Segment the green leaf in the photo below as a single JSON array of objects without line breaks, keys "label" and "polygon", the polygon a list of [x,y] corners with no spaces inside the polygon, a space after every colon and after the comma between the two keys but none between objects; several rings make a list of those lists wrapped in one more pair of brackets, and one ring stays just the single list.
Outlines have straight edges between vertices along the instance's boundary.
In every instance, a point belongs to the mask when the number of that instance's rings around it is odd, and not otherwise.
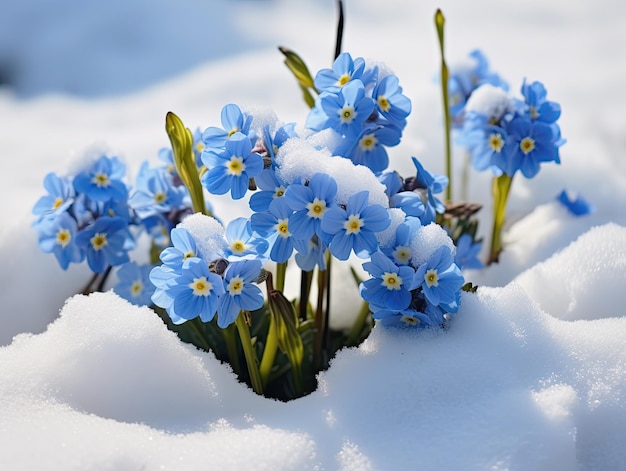
[{"label": "green leaf", "polygon": [[304,100],[311,109],[314,105],[315,100],[311,93],[312,90],[317,94],[319,94],[314,85],[314,80],[309,71],[305,63],[300,56],[290,49],[283,47],[279,47],[279,51],[285,56],[285,64],[295,77],[302,91]]},{"label": "green leaf", "polygon": [[460,289],[466,292],[475,293],[477,290],[478,288],[479,287],[474,285],[470,282],[466,282]]},{"label": "green leaf", "polygon": [[192,201],[194,211],[207,214],[203,193],[193,151],[193,139],[191,131],[185,127],[179,117],[169,111],[166,116],[166,131],[171,143],[174,156],[174,160],[178,174],[189,191]]},{"label": "green leaf", "polygon": [[278,340],[278,347],[289,359],[293,371],[295,384],[298,391],[302,391],[302,364],[304,353],[304,347],[298,329],[298,320],[293,306],[281,292],[277,290],[272,290],[268,295],[268,303],[272,317],[272,321],[276,323],[276,329]]}]

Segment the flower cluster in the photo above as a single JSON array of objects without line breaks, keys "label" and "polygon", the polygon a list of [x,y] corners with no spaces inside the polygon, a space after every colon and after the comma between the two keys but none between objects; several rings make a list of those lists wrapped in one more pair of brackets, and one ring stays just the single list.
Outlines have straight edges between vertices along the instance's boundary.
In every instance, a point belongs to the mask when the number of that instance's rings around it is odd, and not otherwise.
[{"label": "flower cluster", "polygon": [[250,311],[262,308],[264,301],[263,293],[255,284],[261,275],[262,263],[261,259],[250,259],[240,258],[243,253],[259,253],[254,248],[265,247],[262,240],[250,240],[250,228],[240,220],[235,220],[227,230],[234,238],[229,243],[219,222],[205,215],[197,214],[187,218],[184,223],[171,230],[172,246],[165,249],[159,256],[163,264],[151,269],[150,278],[156,289],[151,299],[158,305],[166,309],[169,316],[176,325],[198,317],[204,322],[210,322],[216,314],[219,327],[224,328],[233,323],[242,309]]},{"label": "flower cluster", "polygon": [[133,221],[127,205],[128,189],[124,182],[125,166],[115,157],[101,156],[88,168],[80,172],[74,177],[61,177],[51,172],[44,178],[44,186],[48,194],[40,198],[32,209],[37,218],[34,225],[39,233],[39,245],[44,252],[53,253],[62,268],[67,269],[70,263],[79,263],[86,259],[91,270],[97,273],[102,273],[112,266],[117,266],[129,261],[128,251],[134,247],[135,241],[129,228]]},{"label": "flower cluster", "polygon": [[505,174],[511,177],[519,171],[527,178],[533,178],[539,171],[541,162],[552,162],[560,163],[559,148],[564,142],[557,121],[560,115],[560,107],[558,103],[547,100],[547,93],[543,84],[539,82],[528,83],[524,82],[521,88],[523,100],[519,100],[509,95],[505,89],[489,84],[482,85],[473,92],[464,109],[464,123],[458,140],[469,150],[473,167],[479,171],[492,169],[496,175]]}]

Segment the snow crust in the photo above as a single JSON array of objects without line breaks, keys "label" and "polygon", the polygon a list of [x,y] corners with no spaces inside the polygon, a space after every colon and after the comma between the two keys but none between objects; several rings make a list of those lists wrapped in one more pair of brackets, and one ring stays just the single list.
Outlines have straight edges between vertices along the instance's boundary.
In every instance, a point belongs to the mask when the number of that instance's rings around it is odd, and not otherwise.
[{"label": "snow crust", "polygon": [[[561,128],[568,142],[561,150],[562,165],[545,166],[535,179],[513,181],[501,262],[482,271],[466,271],[466,278],[480,286],[475,295],[464,294],[461,309],[447,331],[396,331],[376,327],[364,345],[339,353],[314,394],[285,405],[258,397],[238,383],[227,366],[181,342],[148,309],[134,307],[110,292],[77,297],[91,275],[85,265],[61,271],[53,257],[39,251],[30,213],[49,171],[65,174],[103,149],[123,158],[133,176],[144,159],[156,163],[158,149],[169,144],[163,125],[166,111],[175,111],[190,129],[218,125],[221,106],[231,102],[261,115],[256,125],[305,120],[306,108],[275,47],[284,44],[301,54],[312,71],[328,66],[334,43],[335,6],[332,0],[172,2],[119,1],[97,4],[66,0],[51,7],[45,2],[31,0],[0,5],[0,138],[4,167],[0,177],[4,205],[0,242],[0,469],[22,470],[243,469],[309,470],[466,469],[470,470],[541,469],[615,470],[626,468],[626,314],[622,294],[626,279],[626,147],[624,132],[626,11],[620,2],[603,0],[566,9],[559,1],[494,2],[403,2],[399,0],[347,2],[345,51],[382,61],[397,74],[414,107],[401,144],[390,153],[391,166],[407,177],[415,172],[409,156],[416,155],[431,172],[443,173],[440,98],[435,77],[439,59],[432,17],[437,6],[445,13],[448,63],[459,63],[473,48],[481,48],[516,95],[523,78],[545,82],[550,98],[562,104]],[[473,173],[466,188],[455,187],[454,198],[485,203],[480,230],[487,240],[490,223],[490,175]],[[580,193],[598,208],[593,215],[576,218],[553,199],[564,188]],[[245,202],[217,196],[211,200],[216,215],[225,221],[249,214]],[[335,325],[348,327],[357,307],[349,296],[334,296]],[[353,279],[336,269],[332,283],[346,289]],[[464,163],[457,148],[453,171],[459,183]],[[319,136],[316,145],[332,142],[332,136]]]}]

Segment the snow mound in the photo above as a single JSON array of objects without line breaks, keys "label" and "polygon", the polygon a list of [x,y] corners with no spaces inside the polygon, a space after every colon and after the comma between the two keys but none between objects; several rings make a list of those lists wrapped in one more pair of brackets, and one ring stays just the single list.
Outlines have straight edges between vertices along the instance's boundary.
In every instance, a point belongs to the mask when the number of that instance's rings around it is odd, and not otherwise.
[{"label": "snow mound", "polygon": [[623,290],[626,285],[626,228],[610,222],[603,226],[593,228],[581,236],[574,242],[545,261],[525,271],[515,279],[541,307],[546,312],[562,320],[596,319],[615,316],[620,317],[626,315],[623,299]]}]

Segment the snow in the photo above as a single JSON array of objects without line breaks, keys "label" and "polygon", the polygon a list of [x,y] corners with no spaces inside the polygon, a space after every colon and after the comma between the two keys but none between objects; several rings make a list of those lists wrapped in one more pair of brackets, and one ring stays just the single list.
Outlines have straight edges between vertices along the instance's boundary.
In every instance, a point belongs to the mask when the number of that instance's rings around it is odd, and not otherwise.
[{"label": "snow", "polygon": [[[134,176],[143,160],[156,161],[158,149],[168,144],[163,124],[167,110],[176,112],[190,129],[218,125],[221,106],[232,101],[251,111],[270,105],[279,121],[304,123],[306,108],[275,47],[284,44],[301,54],[313,71],[330,65],[336,12],[332,1],[286,1],[145,2],[140,0],[95,4],[66,0],[53,9],[45,2],[33,0],[0,5],[0,82],[1,145],[5,167],[0,174],[5,221],[0,228],[0,378],[0,469],[226,469],[426,469],[626,469],[626,309],[621,297],[626,278],[626,142],[624,135],[626,9],[622,1],[606,0],[564,8],[559,1],[491,2],[403,2],[399,0],[347,2],[345,51],[383,62],[396,73],[414,108],[401,145],[391,152],[392,167],[409,176],[415,171],[409,156],[417,155],[432,172],[443,172],[440,100],[436,82],[438,52],[432,17],[437,6],[446,14],[446,47],[450,62],[461,62],[472,49],[480,47],[516,94],[524,77],[545,82],[550,98],[562,104],[562,134],[569,141],[561,150],[562,165],[545,165],[535,180],[514,179],[501,263],[480,272],[468,271],[465,276],[480,287],[475,295],[466,294],[449,331],[397,331],[377,327],[360,347],[342,351],[321,378],[317,392],[288,404],[262,399],[236,382],[228,367],[176,339],[148,309],[133,307],[110,292],[75,297],[91,276],[85,265],[62,272],[53,257],[39,251],[30,210],[43,191],[43,178],[49,171],[70,172],[101,148],[125,160]],[[490,175],[473,173],[466,192],[470,200],[485,203],[481,233],[489,236]],[[580,193],[598,209],[591,215],[576,218],[554,199],[564,188]],[[225,220],[247,215],[245,201],[213,198],[214,214]],[[456,150],[455,176],[462,172],[462,153]]]}]

